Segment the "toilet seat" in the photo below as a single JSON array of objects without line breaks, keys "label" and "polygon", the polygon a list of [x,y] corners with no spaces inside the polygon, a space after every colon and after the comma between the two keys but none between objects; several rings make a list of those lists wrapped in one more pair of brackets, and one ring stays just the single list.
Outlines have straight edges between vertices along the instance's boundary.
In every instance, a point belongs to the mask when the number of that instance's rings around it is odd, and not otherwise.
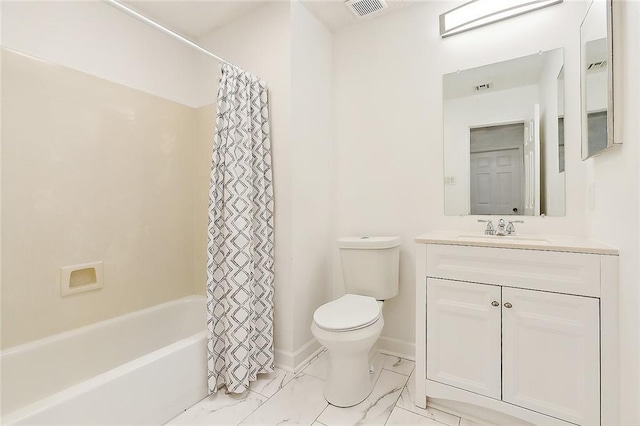
[{"label": "toilet seat", "polygon": [[315,324],[320,328],[329,331],[339,332],[350,331],[364,328],[376,322],[381,316],[381,305],[383,304],[372,297],[352,294],[346,294],[340,298],[325,304],[316,309],[313,316]]}]

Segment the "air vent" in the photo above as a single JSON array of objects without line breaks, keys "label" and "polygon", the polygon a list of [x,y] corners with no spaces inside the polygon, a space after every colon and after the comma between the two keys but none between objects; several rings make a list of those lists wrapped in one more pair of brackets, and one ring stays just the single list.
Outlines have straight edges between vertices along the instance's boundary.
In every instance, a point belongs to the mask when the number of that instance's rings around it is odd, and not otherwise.
[{"label": "air vent", "polygon": [[490,89],[492,87],[492,83],[486,83],[475,86],[474,85],[474,90],[477,91],[481,91]]},{"label": "air vent", "polygon": [[607,67],[607,61],[598,61],[600,62],[595,62],[588,64],[587,69],[589,71],[595,71],[608,68]]},{"label": "air vent", "polygon": [[372,15],[388,7],[387,3],[383,0],[350,0],[345,3],[350,10],[359,18]]}]

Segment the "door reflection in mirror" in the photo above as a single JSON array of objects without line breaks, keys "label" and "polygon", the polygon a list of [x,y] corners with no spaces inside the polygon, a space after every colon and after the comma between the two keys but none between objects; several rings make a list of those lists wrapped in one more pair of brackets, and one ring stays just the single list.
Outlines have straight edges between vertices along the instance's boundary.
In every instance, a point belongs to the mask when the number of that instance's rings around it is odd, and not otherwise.
[{"label": "door reflection in mirror", "polygon": [[471,214],[478,215],[499,214],[503,215],[516,214],[524,215],[524,196],[522,192],[524,188],[521,181],[523,175],[524,155],[524,123],[518,123],[470,129],[470,184]]}]

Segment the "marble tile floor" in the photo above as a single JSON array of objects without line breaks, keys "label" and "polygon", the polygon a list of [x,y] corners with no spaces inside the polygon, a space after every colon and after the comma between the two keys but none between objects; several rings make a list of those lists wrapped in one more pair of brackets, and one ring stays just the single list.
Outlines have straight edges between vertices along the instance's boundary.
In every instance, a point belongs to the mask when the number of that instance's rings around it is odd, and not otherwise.
[{"label": "marble tile floor", "polygon": [[170,425],[259,425],[272,426],[284,424],[320,426],[349,425],[414,425],[437,426],[478,426],[478,424],[432,408],[422,409],[413,404],[414,362],[382,354],[375,358],[374,365],[376,382],[371,395],[364,401],[356,406],[348,408],[339,408],[328,404],[323,396],[323,387],[328,371],[328,356],[325,350],[313,360],[300,373],[295,374],[279,369],[272,373],[260,375],[258,380],[252,383],[249,391],[242,394],[225,394],[223,389],[216,394],[204,399],[169,422]]}]

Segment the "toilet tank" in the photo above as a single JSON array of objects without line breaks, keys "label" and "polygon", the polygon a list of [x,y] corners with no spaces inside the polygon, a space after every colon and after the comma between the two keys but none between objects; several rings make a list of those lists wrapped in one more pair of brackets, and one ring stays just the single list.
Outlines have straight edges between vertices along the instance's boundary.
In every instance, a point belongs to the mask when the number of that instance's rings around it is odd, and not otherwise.
[{"label": "toilet tank", "polygon": [[399,276],[399,259],[400,237],[346,237],[338,239],[342,270],[346,293],[369,296],[379,300],[385,300],[396,296],[398,292]]}]

